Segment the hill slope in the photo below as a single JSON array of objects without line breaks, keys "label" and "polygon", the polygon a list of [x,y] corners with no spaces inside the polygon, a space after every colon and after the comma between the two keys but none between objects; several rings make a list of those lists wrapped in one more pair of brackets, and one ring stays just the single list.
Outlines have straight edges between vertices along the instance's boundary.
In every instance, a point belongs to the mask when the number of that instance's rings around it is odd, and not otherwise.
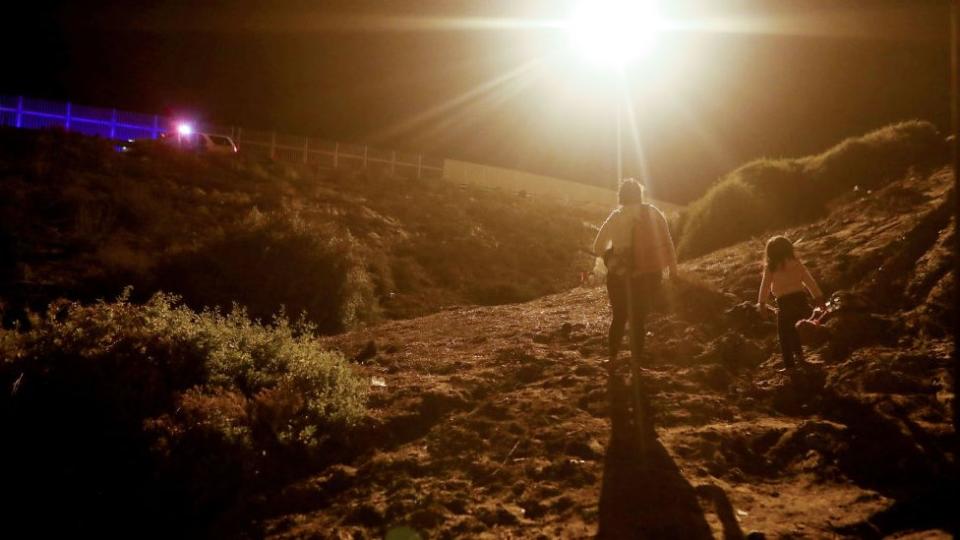
[{"label": "hill slope", "polygon": [[602,363],[608,310],[602,288],[577,289],[525,304],[490,308],[463,308],[330,338],[327,343],[357,358],[359,370],[374,381],[366,435],[356,457],[266,495],[256,509],[263,532],[273,538],[378,537],[392,527],[407,526],[429,537],[575,537],[600,536],[699,537],[756,530],[771,536],[874,536],[924,530],[930,538],[958,532],[951,495],[941,480],[955,471],[956,436],[950,425],[955,399],[948,368],[952,344],[947,332],[954,279],[946,249],[951,240],[949,170],[929,174],[906,176],[877,191],[850,194],[821,220],[785,232],[801,242],[798,251],[843,307],[828,324],[832,335],[808,350],[819,366],[805,377],[790,379],[780,373],[773,322],[759,320],[749,306],[738,305],[756,297],[762,241],[755,239],[681,265],[691,281],[675,286],[668,298],[671,309],[653,316],[647,341],[654,364],[645,375],[654,400],[660,443],[645,469],[630,446],[619,385],[613,384],[610,402]]},{"label": "hill slope", "polygon": [[406,317],[433,312],[450,304],[492,304],[521,301],[574,286],[593,261],[580,250],[593,238],[589,225],[603,217],[583,208],[506,193],[459,186],[442,181],[395,178],[345,172],[333,173],[250,159],[194,155],[149,142],[120,153],[107,141],[66,133],[0,130],[0,298],[39,309],[58,296],[88,300],[115,297],[125,285],[134,285],[134,298],[143,300],[158,289],[182,295],[191,307],[243,305],[254,316],[267,320],[283,305],[293,317],[303,312],[324,331],[334,332],[382,317]]},{"label": "hill slope", "polygon": [[[320,181],[266,164],[210,160],[147,149],[140,155],[118,155],[96,142],[48,134],[2,146],[7,237],[30,239],[17,255],[27,283],[6,275],[6,284],[42,297],[71,291],[81,298],[139,275],[157,288],[165,275],[200,303],[238,293],[252,313],[272,311],[283,293],[294,300],[315,289],[343,291],[329,320],[329,333],[369,315],[364,298],[389,299],[386,277],[421,285],[406,290],[405,309],[442,309],[437,313],[318,338],[310,324],[254,325],[243,311],[220,315],[173,307],[163,295],[140,307],[124,299],[92,305],[54,303],[31,331],[0,329],[0,406],[0,416],[10,435],[0,447],[0,464],[20,496],[17,511],[40,508],[55,519],[17,522],[34,536],[59,525],[99,533],[137,530],[138,535],[300,538],[376,538],[399,526],[428,537],[706,537],[759,530],[769,536],[879,536],[921,531],[929,538],[958,532],[949,477],[956,473],[955,390],[948,371],[954,278],[948,251],[953,239],[950,169],[914,170],[867,190],[847,191],[832,200],[821,219],[784,231],[840,308],[808,349],[817,366],[793,378],[780,373],[774,326],[750,308],[760,280],[761,237],[682,263],[686,279],[669,288],[650,323],[644,382],[652,396],[659,441],[639,462],[626,408],[622,369],[608,378],[603,363],[609,311],[602,288],[578,288],[522,304],[488,307],[441,307],[470,297],[465,284],[489,284],[514,273],[533,279],[560,274],[588,230],[572,211],[497,194],[357,178]],[[331,297],[317,295],[305,305],[327,306]],[[413,191],[427,206],[412,206]]]}]

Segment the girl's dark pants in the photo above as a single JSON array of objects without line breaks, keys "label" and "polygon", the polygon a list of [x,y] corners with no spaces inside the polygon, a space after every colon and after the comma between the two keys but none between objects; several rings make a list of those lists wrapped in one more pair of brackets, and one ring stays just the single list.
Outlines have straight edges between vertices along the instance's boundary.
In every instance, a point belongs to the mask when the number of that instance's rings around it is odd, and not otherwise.
[{"label": "girl's dark pants", "polygon": [[[634,309],[634,320],[631,325],[635,332],[636,339],[632,346],[636,347],[631,354],[638,355],[642,351],[645,334],[645,320],[652,307],[653,299],[661,284],[662,274],[658,272],[642,274],[632,277],[607,274],[607,290],[613,314],[609,332],[608,344],[611,361],[615,359],[624,335],[629,316],[629,294],[633,295]],[[628,278],[630,282],[628,288]]]},{"label": "girl's dark pants", "polygon": [[779,339],[783,358],[784,366],[788,368],[793,368],[796,361],[803,361],[802,345],[796,327],[797,322],[810,316],[811,310],[805,293],[801,291],[783,296],[777,299],[778,311],[777,319]]}]

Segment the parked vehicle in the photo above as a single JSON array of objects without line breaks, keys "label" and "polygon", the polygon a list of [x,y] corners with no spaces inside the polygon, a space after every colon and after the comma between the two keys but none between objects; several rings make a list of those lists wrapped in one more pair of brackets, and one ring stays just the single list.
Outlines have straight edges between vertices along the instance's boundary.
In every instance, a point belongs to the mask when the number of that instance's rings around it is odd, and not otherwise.
[{"label": "parked vehicle", "polygon": [[170,144],[177,146],[183,149],[199,152],[223,154],[232,154],[238,152],[238,148],[234,141],[229,137],[225,136],[200,132],[191,132],[189,133],[166,133],[162,138]]},{"label": "parked vehicle", "polygon": [[215,153],[228,153],[230,154],[238,152],[238,148],[234,141],[229,137],[221,135],[202,133],[197,133],[199,151]]}]

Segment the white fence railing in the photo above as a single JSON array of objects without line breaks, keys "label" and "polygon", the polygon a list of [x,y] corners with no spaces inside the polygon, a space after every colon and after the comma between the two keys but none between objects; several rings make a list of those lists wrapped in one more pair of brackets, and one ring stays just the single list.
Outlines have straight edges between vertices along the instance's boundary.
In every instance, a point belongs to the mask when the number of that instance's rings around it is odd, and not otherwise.
[{"label": "white fence railing", "polygon": [[[243,153],[263,155],[281,161],[306,164],[323,168],[361,170],[370,169],[387,171],[392,175],[421,178],[443,176],[445,160],[418,154],[405,153],[362,145],[328,141],[309,137],[202,123],[195,128],[203,132],[231,137]],[[155,139],[174,128],[174,120],[157,115],[152,115],[16,96],[0,96],[0,126],[35,129],[58,128],[111,139],[124,140],[150,138]]]},{"label": "white fence railing", "polygon": [[[608,189],[525,172],[479,164],[375,148],[365,145],[336,142],[313,138],[237,127],[200,123],[195,129],[201,132],[231,137],[244,155],[260,155],[281,161],[329,169],[367,170],[388,172],[392,175],[421,178],[443,178],[457,183],[477,185],[492,189],[544,195],[572,202],[588,202],[611,207],[615,202],[615,193]],[[37,129],[58,128],[118,140],[157,138],[175,128],[174,119],[152,115],[16,96],[0,96],[0,126]]]}]

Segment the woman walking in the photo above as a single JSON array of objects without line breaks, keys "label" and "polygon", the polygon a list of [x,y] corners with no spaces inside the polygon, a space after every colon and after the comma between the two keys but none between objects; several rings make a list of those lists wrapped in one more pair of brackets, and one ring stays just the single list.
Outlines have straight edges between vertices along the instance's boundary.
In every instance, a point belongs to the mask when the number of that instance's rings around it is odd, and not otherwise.
[{"label": "woman walking", "polygon": [[610,365],[615,364],[628,319],[635,339],[631,341],[631,352],[637,359],[642,350],[645,333],[645,320],[651,306],[651,300],[656,295],[662,280],[662,271],[668,267],[671,280],[677,276],[677,266],[675,250],[664,215],[655,207],[644,202],[644,187],[634,179],[626,179],[619,185],[618,198],[619,205],[609,216],[600,228],[594,243],[593,252],[604,259],[607,269],[607,289],[613,316],[610,326],[608,340]]}]

